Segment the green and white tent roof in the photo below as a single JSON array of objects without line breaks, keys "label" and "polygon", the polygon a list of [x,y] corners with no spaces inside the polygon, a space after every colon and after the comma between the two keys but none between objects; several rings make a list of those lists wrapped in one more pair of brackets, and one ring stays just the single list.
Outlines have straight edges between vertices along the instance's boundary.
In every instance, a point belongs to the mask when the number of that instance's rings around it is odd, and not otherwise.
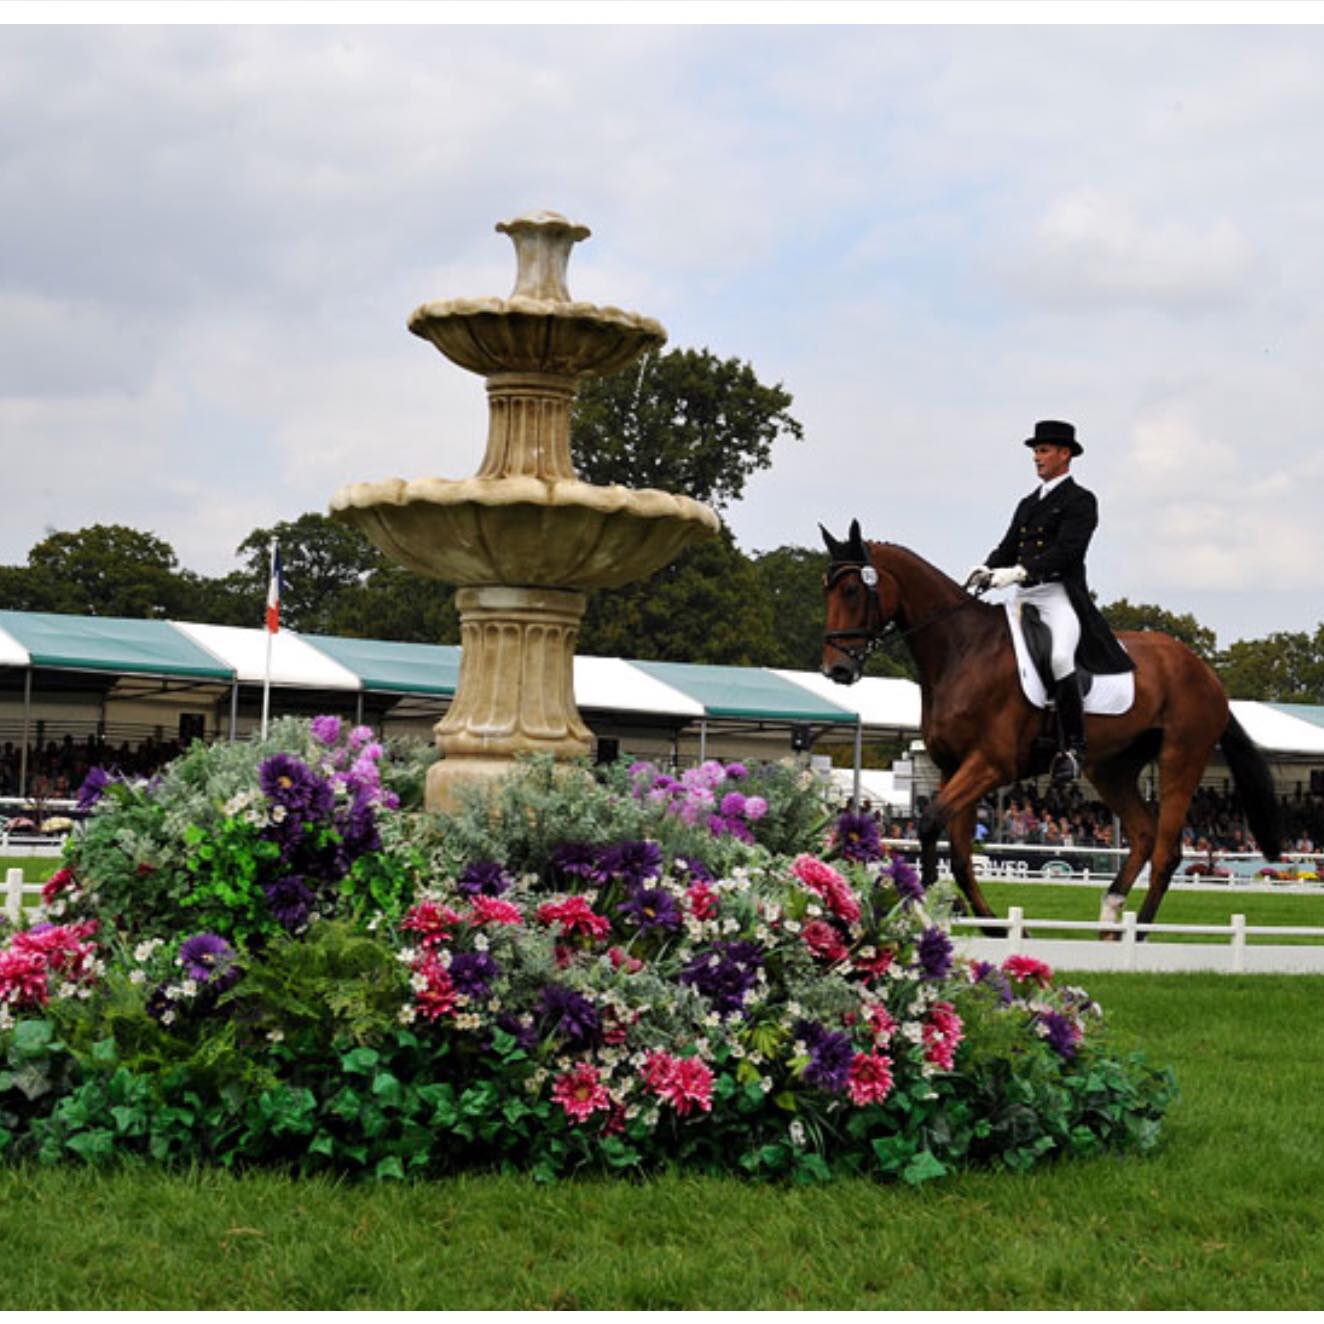
[{"label": "green and white tent roof", "polygon": [[[850,686],[839,686],[812,672],[576,656],[574,664],[575,701],[584,711],[647,715],[681,726],[705,720],[779,724],[802,723],[845,731],[859,725],[867,731],[919,734],[920,688],[905,679],[866,678]],[[39,669],[188,680],[209,684],[261,684],[266,670],[267,631],[205,624],[0,610],[0,669]],[[271,638],[273,684],[319,692],[357,692],[448,699],[459,685],[460,647],[296,634],[284,629]],[[1231,707],[1255,743],[1273,756],[1324,760],[1324,706],[1235,701]]]}]

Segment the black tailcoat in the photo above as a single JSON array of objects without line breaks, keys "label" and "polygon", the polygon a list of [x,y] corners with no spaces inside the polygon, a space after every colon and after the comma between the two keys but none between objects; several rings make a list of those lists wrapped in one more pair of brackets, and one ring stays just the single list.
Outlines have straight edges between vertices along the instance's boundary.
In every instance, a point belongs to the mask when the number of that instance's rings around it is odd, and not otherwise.
[{"label": "black tailcoat", "polygon": [[1037,489],[1019,503],[1005,537],[984,561],[989,568],[1023,565],[1028,574],[1027,585],[1061,581],[1081,624],[1081,638],[1076,653],[1078,665],[1098,675],[1133,670],[1134,664],[1123,650],[1091,598],[1085,578],[1085,554],[1098,520],[1096,497],[1068,476],[1041,500]]}]

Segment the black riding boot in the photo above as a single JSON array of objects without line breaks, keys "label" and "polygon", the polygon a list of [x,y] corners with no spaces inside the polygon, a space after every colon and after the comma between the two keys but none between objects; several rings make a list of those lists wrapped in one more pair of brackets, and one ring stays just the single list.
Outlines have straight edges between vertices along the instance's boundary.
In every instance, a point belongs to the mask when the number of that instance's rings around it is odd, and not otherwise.
[{"label": "black riding boot", "polygon": [[1058,718],[1059,752],[1055,757],[1050,772],[1051,780],[1058,785],[1065,785],[1081,776],[1083,767],[1085,744],[1083,702],[1076,673],[1073,672],[1055,683],[1054,696]]}]

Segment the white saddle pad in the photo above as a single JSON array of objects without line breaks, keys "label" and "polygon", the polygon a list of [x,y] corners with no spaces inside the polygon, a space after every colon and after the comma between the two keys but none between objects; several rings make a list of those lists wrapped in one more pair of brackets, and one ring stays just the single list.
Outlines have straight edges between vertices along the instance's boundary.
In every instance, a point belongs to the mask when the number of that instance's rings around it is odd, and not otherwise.
[{"label": "white saddle pad", "polygon": [[[1083,697],[1085,714],[1120,715],[1128,711],[1134,702],[1135,682],[1134,670],[1120,673],[1094,675],[1089,693]],[[1018,616],[1012,602],[1006,602],[1005,608],[1016,656],[1022,689],[1027,701],[1036,708],[1045,708],[1049,701],[1043,681],[1030,656]]]}]

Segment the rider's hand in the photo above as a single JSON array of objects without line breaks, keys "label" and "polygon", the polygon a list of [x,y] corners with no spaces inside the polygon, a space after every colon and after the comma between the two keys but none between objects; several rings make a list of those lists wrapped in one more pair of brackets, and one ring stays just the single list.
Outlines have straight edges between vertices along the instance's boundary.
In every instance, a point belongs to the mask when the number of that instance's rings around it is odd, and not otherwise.
[{"label": "rider's hand", "polygon": [[1024,567],[1019,565],[1009,567],[999,568],[991,572],[989,584],[992,588],[999,589],[1022,583],[1028,578],[1028,573]]},{"label": "rider's hand", "polygon": [[993,574],[988,566],[982,564],[972,567],[964,582],[963,587],[968,590],[980,590],[988,587]]}]

